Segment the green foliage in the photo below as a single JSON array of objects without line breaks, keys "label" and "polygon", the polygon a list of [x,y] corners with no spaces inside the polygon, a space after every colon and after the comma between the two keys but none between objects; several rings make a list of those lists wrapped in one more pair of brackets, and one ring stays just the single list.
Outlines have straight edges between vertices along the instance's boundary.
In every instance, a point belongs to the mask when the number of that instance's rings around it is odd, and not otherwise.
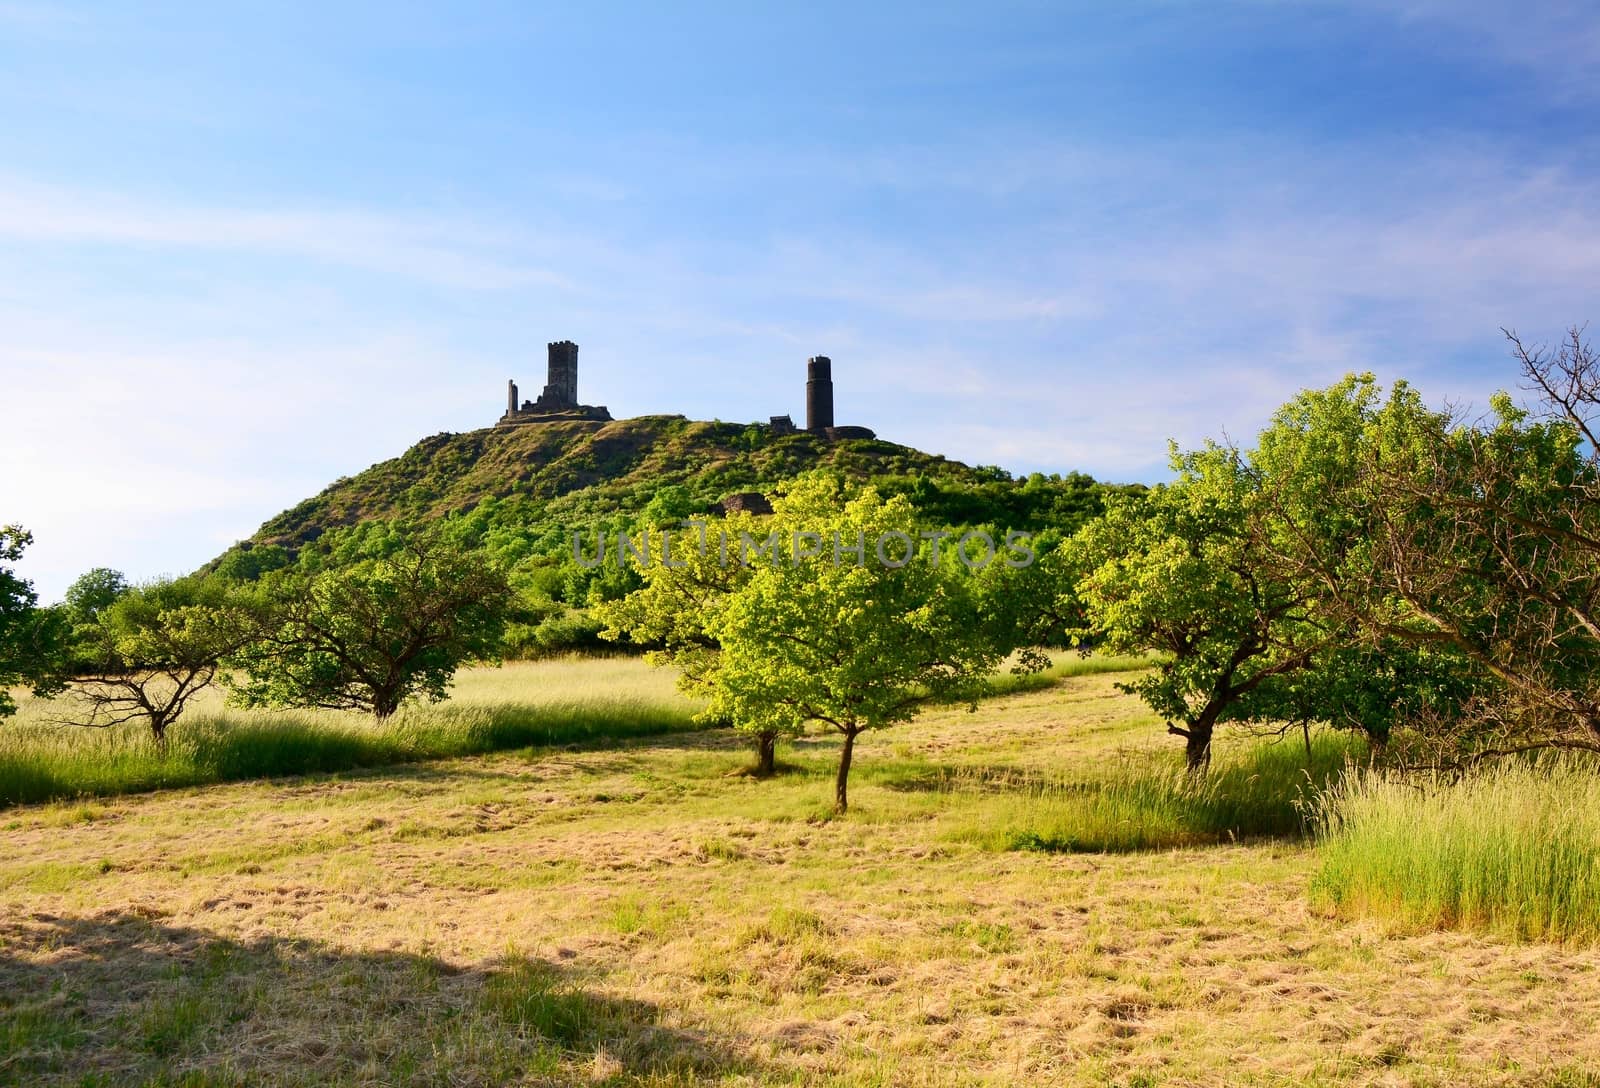
[{"label": "green foliage", "polygon": [[167,730],[182,714],[189,701],[216,680],[221,659],[238,648],[251,632],[245,613],[228,584],[202,577],[158,581],[129,589],[114,572],[100,571],[80,579],[73,589],[83,591],[68,598],[67,612],[78,620],[72,628],[69,659],[72,675],[67,685],[73,696],[73,711],[65,722],[86,727],[109,727],[142,720],[158,743],[164,742]]},{"label": "green foliage", "polygon": [[615,650],[601,638],[604,627],[603,622],[586,611],[570,609],[557,605],[548,611],[530,610],[538,617],[531,622],[508,623],[502,646],[505,657],[521,659],[538,659],[572,653]]},{"label": "green foliage", "polygon": [[69,620],[75,625],[94,623],[100,613],[126,594],[131,588],[122,573],[108,568],[100,567],[92,569],[81,576],[69,587],[64,596],[64,603]]},{"label": "green foliage", "polygon": [[1293,583],[1274,575],[1267,561],[1255,480],[1236,451],[1212,445],[1173,459],[1179,480],[1140,497],[1119,500],[1064,547],[1062,570],[1082,572],[1072,591],[1081,603],[1087,634],[1098,636],[1110,653],[1160,652],[1165,658],[1156,671],[1125,687],[1167,720],[1169,730],[1186,738],[1188,763],[1195,770],[1207,762],[1213,730],[1220,721],[1259,721],[1269,710],[1257,704],[1258,694],[1278,676],[1303,667],[1328,641],[1328,632],[1307,621],[1304,592]]},{"label": "green foliage", "polygon": [[[749,514],[735,514],[715,524],[690,528],[673,537],[670,529],[647,539],[645,549],[651,560],[638,569],[643,586],[621,599],[601,603],[595,610],[606,638],[645,647],[653,664],[676,668],[680,690],[697,697],[714,697],[721,680],[722,645],[712,632],[732,596],[748,584],[754,569],[742,561],[742,540],[765,539],[771,528]],[[803,724],[798,716],[731,717],[723,706],[703,711],[703,721],[729,722],[752,739],[758,754],[757,774],[770,775],[775,769],[775,750],[778,739],[799,734]]]},{"label": "green foliage", "polygon": [[433,534],[394,535],[368,542],[382,557],[360,559],[313,574],[285,570],[265,577],[256,593],[257,635],[233,656],[235,697],[241,705],[360,709],[383,720],[409,698],[443,701],[455,670],[465,662],[497,658],[512,596],[503,571],[470,552]]},{"label": "green foliage", "polygon": [[[905,495],[926,525],[957,529],[980,525],[1040,533],[1073,530],[1100,511],[1104,495],[1118,491],[1080,474],[1013,479],[1001,469],[978,469],[882,441],[824,441],[808,434],[774,436],[764,427],[696,422],[662,415],[603,423],[567,422],[434,436],[395,459],[343,480],[264,525],[256,537],[227,552],[211,569],[230,580],[251,581],[287,562],[304,572],[316,572],[387,554],[397,526],[423,520],[463,547],[480,550],[505,569],[524,606],[540,615],[514,627],[507,653],[536,655],[592,645],[585,621],[571,613],[623,597],[645,584],[638,569],[613,563],[587,568],[572,557],[574,532],[590,543],[595,534],[674,526],[684,518],[706,516],[730,493],[751,490],[773,495],[798,474],[826,469],[858,484],[871,482],[887,497]],[[564,615],[533,635],[547,615]]]},{"label": "green foliage", "polygon": [[234,582],[253,582],[270,572],[283,569],[291,565],[292,557],[286,548],[276,544],[256,545],[247,542],[231,550],[218,560],[213,571],[218,577]]},{"label": "green foliage", "polygon": [[1381,744],[1400,723],[1455,720],[1480,688],[1471,666],[1447,644],[1409,641],[1397,628],[1374,623],[1352,602],[1363,599],[1388,614],[1394,605],[1374,588],[1381,559],[1373,550],[1377,516],[1366,497],[1373,464],[1438,432],[1440,419],[1402,382],[1385,397],[1370,375],[1352,375],[1326,390],[1306,390],[1281,409],[1250,452],[1213,445],[1173,458],[1178,479],[1140,499],[1116,499],[1103,517],[1082,530],[1053,562],[1067,586],[1056,595],[1058,614],[1082,613],[1082,633],[1102,639],[1112,651],[1156,650],[1167,657],[1158,670],[1129,687],[1186,739],[1191,768],[1204,766],[1214,728],[1222,722],[1317,722],[1362,730]]},{"label": "green foliage", "polygon": [[[775,535],[789,553],[770,562],[752,563],[747,576],[707,618],[706,631],[721,647],[708,711],[754,730],[785,730],[807,721],[822,722],[844,735],[836,785],[836,809],[847,809],[847,785],[854,739],[861,732],[908,720],[929,700],[975,700],[986,677],[1014,646],[1002,644],[981,610],[976,583],[948,547],[936,563],[909,501],[902,496],[886,500],[870,487],[853,499],[838,479],[814,476],[797,480],[762,527]],[[897,567],[880,562],[874,551],[891,534],[902,534],[902,542],[890,541],[889,555],[907,560]],[[865,545],[864,561],[838,557],[834,544]]]},{"label": "green foliage", "polygon": [[24,551],[32,542],[32,535],[20,526],[0,526],[0,719],[13,714],[16,708],[8,690],[12,686],[27,683],[42,692],[54,688],[62,633],[58,615],[37,608],[37,598],[30,582],[17,575],[10,565],[20,560]]}]

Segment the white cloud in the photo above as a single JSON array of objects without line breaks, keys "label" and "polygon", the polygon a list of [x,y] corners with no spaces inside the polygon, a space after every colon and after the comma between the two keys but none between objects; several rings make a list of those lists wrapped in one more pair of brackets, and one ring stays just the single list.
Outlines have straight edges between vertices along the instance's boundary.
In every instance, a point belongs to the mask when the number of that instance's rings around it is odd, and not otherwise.
[{"label": "white cloud", "polygon": [[445,287],[481,290],[569,286],[567,279],[529,258],[530,238],[510,239],[502,229],[447,219],[351,211],[208,207],[129,198],[120,194],[38,184],[13,177],[0,177],[0,237],[46,243],[170,247],[283,255],[412,278]]}]

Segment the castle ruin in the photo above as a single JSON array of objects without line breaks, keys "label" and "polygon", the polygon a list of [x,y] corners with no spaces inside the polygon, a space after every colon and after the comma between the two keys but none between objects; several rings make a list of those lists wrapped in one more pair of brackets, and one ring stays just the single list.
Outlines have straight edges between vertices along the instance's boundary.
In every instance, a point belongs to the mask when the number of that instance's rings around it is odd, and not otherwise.
[{"label": "castle ruin", "polygon": [[[875,431],[859,426],[835,426],[834,419],[833,386],[831,374],[831,358],[819,355],[808,359],[805,393],[807,432],[833,440],[856,438],[868,439],[875,438]],[[774,425],[780,418],[787,423],[789,417],[774,417]]]},{"label": "castle ruin", "polygon": [[507,410],[499,421],[500,425],[569,420],[609,421],[612,417],[606,407],[579,404],[577,396],[578,344],[565,340],[548,344],[547,383],[537,400],[519,402],[519,391],[515,380],[508,381]]},{"label": "castle ruin", "polygon": [[[579,404],[577,396],[578,344],[565,340],[548,344],[547,382],[537,400],[519,402],[518,386],[514,380],[508,381],[507,408],[497,425],[513,425],[571,420],[610,421],[612,417],[606,407]],[[828,440],[876,438],[872,429],[856,426],[835,426],[834,419],[833,386],[830,357],[819,355],[808,359],[805,393],[805,432]],[[772,416],[766,426],[775,437],[800,433],[789,415]]]}]

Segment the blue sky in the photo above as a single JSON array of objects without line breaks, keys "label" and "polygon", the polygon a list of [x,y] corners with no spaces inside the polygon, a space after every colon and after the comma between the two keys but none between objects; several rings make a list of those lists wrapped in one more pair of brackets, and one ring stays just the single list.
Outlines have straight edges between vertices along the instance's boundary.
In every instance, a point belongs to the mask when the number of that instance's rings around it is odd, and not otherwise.
[{"label": "blue sky", "polygon": [[1600,314],[1600,15],[1591,4],[1401,0],[961,4],[315,5],[88,5],[0,0],[0,522],[22,521],[39,539],[22,566],[48,600],[88,566],[111,565],[137,577],[191,569],[287,506],[429,434],[491,424],[509,377],[536,394],[549,339],[579,341],[581,396],[623,415],[664,412],[741,421],[801,410],[805,358],[833,357],[839,420],[966,461],[1148,481],[1164,476],[1167,438],[1249,437],[1292,392],[1360,368],[1413,379],[1431,399],[1479,403],[1513,380],[1498,327],[1545,340]]}]

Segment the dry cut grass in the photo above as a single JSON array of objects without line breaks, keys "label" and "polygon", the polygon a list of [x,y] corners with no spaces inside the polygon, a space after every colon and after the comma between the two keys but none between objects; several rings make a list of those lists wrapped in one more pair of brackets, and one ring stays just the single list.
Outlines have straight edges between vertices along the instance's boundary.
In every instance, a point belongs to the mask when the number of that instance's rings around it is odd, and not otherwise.
[{"label": "dry cut grass", "polygon": [[[949,709],[861,743],[850,818],[827,817],[834,743],[817,738],[784,753],[790,772],[764,783],[734,773],[748,756],[726,732],[674,734],[596,748],[537,749],[385,769],[14,809],[0,817],[0,1081],[17,1084],[1194,1085],[1600,1085],[1600,955],[1591,949],[1347,919],[1307,905],[1318,857],[1298,835],[1119,852],[1005,850],[1004,831],[1024,825],[1038,784],[1085,791],[1155,745],[1176,760],[1155,722],[1101,674],[985,703],[975,716]],[[1248,761],[1226,737],[1218,759]]]}]

